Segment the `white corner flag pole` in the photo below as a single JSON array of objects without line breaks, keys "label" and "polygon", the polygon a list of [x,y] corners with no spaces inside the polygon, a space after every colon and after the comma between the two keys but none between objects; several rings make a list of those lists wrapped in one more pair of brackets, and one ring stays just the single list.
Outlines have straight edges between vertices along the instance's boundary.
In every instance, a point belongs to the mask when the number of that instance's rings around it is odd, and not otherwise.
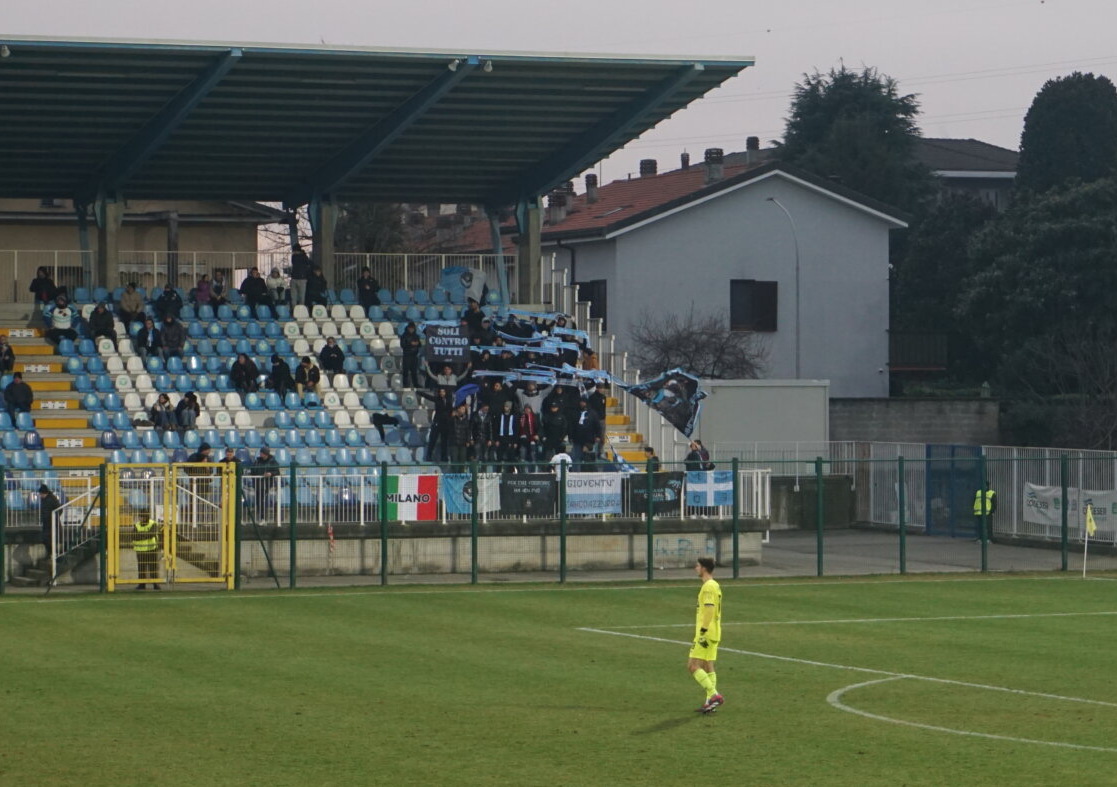
[{"label": "white corner flag pole", "polygon": [[1083,562],[1083,568],[1082,575],[1084,579],[1086,578],[1087,566],[1088,543],[1089,541],[1089,533],[1088,528],[1085,533],[1084,543]]}]

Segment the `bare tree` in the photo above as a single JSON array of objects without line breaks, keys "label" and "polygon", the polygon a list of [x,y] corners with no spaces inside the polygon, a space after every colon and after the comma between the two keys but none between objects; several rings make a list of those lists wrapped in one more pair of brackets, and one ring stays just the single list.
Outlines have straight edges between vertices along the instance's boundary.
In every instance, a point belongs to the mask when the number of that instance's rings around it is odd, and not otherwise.
[{"label": "bare tree", "polygon": [[684,314],[646,315],[630,329],[635,348],[634,359],[643,373],[653,376],[677,367],[699,377],[710,379],[756,379],[764,372],[768,351],[758,335],[750,331],[732,331],[725,313],[696,313],[693,306]]}]

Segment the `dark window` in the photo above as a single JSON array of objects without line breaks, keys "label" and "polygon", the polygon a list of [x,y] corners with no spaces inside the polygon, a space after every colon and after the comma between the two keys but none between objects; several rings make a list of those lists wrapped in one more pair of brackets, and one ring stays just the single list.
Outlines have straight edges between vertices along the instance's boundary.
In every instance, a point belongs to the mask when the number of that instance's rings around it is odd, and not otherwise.
[{"label": "dark window", "polygon": [[606,328],[607,302],[607,280],[594,280],[578,283],[578,297],[580,301],[590,301],[590,318],[602,318],[602,328]]},{"label": "dark window", "polygon": [[749,330],[761,332],[773,332],[777,331],[778,301],[778,282],[750,280],[730,280],[730,322],[731,330]]}]

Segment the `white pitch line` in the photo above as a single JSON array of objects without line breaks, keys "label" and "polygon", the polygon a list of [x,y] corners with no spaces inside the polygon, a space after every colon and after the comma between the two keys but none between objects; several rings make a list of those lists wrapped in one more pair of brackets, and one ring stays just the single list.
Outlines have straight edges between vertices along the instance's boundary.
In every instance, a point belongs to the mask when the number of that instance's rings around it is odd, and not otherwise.
[{"label": "white pitch line", "polygon": [[877,721],[927,730],[970,737],[976,737],[1001,741],[1112,753],[1117,753],[1117,748],[1104,747],[1001,735],[938,726],[885,716],[858,709],[842,702],[843,695],[850,691],[862,688],[904,679],[903,677],[897,676],[853,684],[834,691],[827,697],[828,704],[837,709]]},{"label": "white pitch line", "polygon": [[[806,620],[762,621],[749,621],[721,622],[723,627],[769,626],[819,625],[838,624],[870,624],[879,623],[953,621],[1011,619],[1046,618],[1089,616],[1116,616],[1117,611],[1097,611],[1089,612],[1029,613],[959,616],[905,617]],[[675,628],[691,628],[694,623],[677,623],[675,624],[660,624],[621,626],[612,627],[617,630]]]}]

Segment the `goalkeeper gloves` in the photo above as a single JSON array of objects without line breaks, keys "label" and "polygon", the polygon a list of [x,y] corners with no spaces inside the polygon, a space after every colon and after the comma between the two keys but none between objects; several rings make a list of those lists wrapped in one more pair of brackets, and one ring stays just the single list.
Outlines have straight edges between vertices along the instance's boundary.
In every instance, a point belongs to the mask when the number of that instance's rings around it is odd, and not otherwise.
[{"label": "goalkeeper gloves", "polygon": [[707,629],[702,627],[700,630],[700,636],[698,640],[698,645],[703,648],[708,648],[708,642],[705,635],[706,635]]}]

